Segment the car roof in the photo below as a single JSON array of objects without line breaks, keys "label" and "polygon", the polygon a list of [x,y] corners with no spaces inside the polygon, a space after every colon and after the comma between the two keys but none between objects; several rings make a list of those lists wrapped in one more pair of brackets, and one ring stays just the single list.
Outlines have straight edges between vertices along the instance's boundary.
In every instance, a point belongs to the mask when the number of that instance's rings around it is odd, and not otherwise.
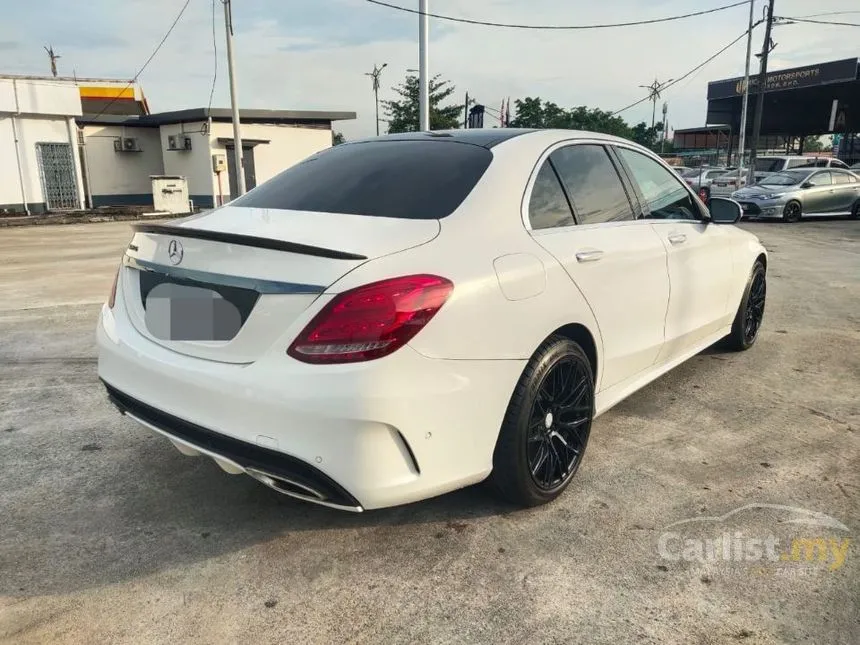
[{"label": "car roof", "polygon": [[606,134],[580,130],[544,129],[512,128],[478,128],[474,129],[459,129],[398,133],[350,141],[345,144],[393,141],[449,141],[477,145],[489,149],[507,141],[527,135],[531,135],[529,139],[553,140],[560,141],[582,139],[598,140],[608,142],[623,143],[637,147],[642,147],[629,140]]}]

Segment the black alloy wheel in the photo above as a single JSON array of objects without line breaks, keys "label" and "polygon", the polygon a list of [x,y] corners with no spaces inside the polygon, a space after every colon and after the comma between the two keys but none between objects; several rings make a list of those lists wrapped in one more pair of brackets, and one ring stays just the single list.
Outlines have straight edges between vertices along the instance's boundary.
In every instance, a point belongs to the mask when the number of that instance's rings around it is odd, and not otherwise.
[{"label": "black alloy wheel", "polygon": [[851,216],[852,219],[860,219],[860,200],[857,200],[852,207]]},{"label": "black alloy wheel", "polygon": [[791,223],[797,222],[801,219],[802,211],[800,202],[795,201],[791,201],[784,207],[783,216],[784,221]]},{"label": "black alloy wheel", "polygon": [[527,439],[527,456],[529,471],[535,483],[541,490],[550,492],[564,485],[575,472],[587,442],[592,413],[592,392],[591,377],[586,366],[572,357],[567,357],[554,364],[544,377],[532,406]]},{"label": "black alloy wheel", "polygon": [[594,377],[592,363],[580,345],[567,337],[553,335],[540,345],[526,366],[511,397],[494,451],[491,482],[503,497],[520,506],[534,506],[552,501],[564,491],[581,465],[589,437],[594,410]]},{"label": "black alloy wheel", "polygon": [[764,313],[766,296],[766,284],[764,272],[756,272],[751,283],[748,301],[745,311],[744,322],[744,340],[746,345],[752,345],[756,339],[762,323]]},{"label": "black alloy wheel", "polygon": [[749,349],[755,343],[762,325],[766,301],[766,272],[762,261],[757,260],[753,268],[732,326],[730,334],[725,338],[723,343],[729,350],[742,351]]}]

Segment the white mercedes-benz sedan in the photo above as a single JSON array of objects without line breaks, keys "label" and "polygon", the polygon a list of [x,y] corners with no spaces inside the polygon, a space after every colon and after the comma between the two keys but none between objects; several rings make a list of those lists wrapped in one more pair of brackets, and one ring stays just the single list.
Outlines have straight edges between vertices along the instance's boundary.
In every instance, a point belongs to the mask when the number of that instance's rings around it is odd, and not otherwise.
[{"label": "white mercedes-benz sedan", "polygon": [[764,314],[767,256],[758,238],[731,225],[742,216],[738,203],[714,197],[708,210],[685,182],[653,153],[626,140],[586,132],[489,129],[392,135],[340,145],[312,156],[223,207],[168,224],[138,224],[98,323],[99,375],[111,400],[124,415],[168,439],[184,454],[209,456],[229,473],[245,473],[286,495],[353,512],[412,502],[489,479],[501,495],[519,505],[537,505],[554,499],[566,488],[582,463],[593,419],[641,387],[718,340],[739,351],[755,343]]}]

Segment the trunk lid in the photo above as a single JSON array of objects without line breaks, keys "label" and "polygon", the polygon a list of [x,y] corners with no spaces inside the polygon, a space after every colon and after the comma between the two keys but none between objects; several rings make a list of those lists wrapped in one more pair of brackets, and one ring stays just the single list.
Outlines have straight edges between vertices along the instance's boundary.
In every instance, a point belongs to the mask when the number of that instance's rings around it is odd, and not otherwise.
[{"label": "trunk lid", "polygon": [[314,212],[248,208],[227,206],[210,212],[161,225],[139,225],[125,255],[121,272],[122,298],[133,326],[145,337],[176,352],[209,360],[232,363],[252,363],[287,331],[290,325],[324,292],[342,276],[365,262],[430,242],[440,231],[439,220],[414,220]]}]

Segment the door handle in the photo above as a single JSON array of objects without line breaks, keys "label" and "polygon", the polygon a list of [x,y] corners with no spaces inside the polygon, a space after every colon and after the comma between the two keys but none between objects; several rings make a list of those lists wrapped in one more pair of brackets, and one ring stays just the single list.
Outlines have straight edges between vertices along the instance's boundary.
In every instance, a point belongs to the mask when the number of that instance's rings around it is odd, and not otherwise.
[{"label": "door handle", "polygon": [[667,237],[671,244],[675,245],[680,244],[686,242],[686,235],[682,234],[674,233],[676,234],[671,234]]},{"label": "door handle", "polygon": [[603,255],[603,251],[596,249],[592,249],[590,250],[585,250],[576,252],[575,256],[578,262],[580,263],[597,261],[601,259]]}]

